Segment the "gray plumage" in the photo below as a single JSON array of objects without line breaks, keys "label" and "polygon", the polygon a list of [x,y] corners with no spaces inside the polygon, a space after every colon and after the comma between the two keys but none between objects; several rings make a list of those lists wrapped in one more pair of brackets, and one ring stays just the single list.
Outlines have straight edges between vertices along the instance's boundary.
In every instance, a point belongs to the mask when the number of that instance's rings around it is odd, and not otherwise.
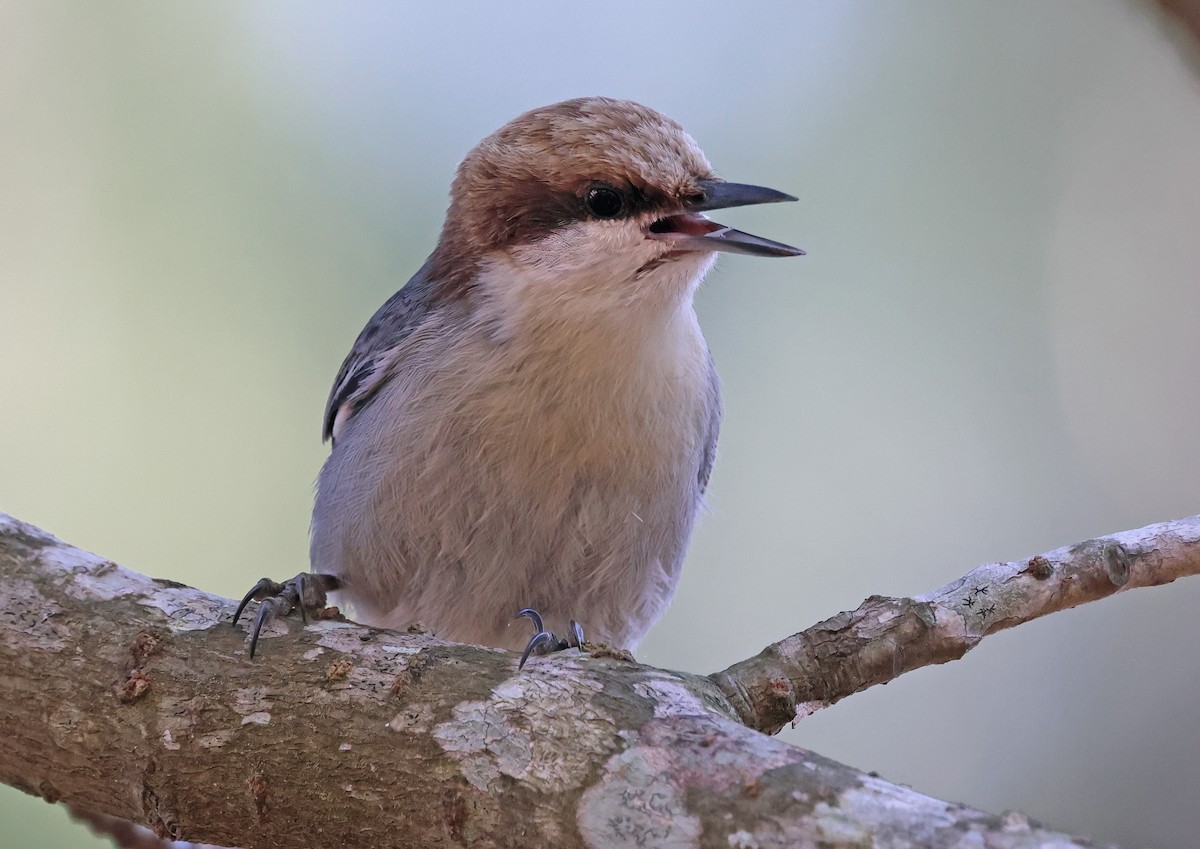
[{"label": "gray plumage", "polygon": [[[311,569],[342,578],[342,597],[360,621],[398,629],[419,623],[447,639],[511,648],[525,646],[529,626],[509,627],[518,609],[533,606],[559,634],[573,617],[583,622],[589,638],[632,650],[670,602],[711,471],[721,417],[720,386],[692,307],[692,293],[718,250],[764,253],[788,248],[726,229],[686,209],[716,182],[702,153],[673,121],[636,104],[593,97],[529,112],[482,142],[460,166],[441,242],[425,266],[370,319],[337,376],[325,413],[324,434],[335,443],[319,477],[312,524]],[[623,204],[617,216],[594,200],[596,185],[615,186]]]}]

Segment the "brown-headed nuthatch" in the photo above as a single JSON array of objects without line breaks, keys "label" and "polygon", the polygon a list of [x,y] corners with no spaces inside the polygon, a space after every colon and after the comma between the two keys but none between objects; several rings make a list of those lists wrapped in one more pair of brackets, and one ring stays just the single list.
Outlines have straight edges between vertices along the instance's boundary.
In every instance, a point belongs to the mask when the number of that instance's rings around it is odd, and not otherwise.
[{"label": "brown-headed nuthatch", "polygon": [[[279,611],[324,605],[326,591],[336,591],[366,624],[402,629],[418,624],[449,640],[541,652],[581,642],[580,617],[593,639],[631,651],[663,613],[676,588],[688,541],[709,480],[722,412],[718,379],[693,308],[693,293],[719,252],[788,257],[803,251],[716,224],[703,213],[726,207],[796,200],[776,190],[720,180],[693,139],[674,120],[633,102],[598,97],[570,100],[525,113],[476,145],[458,168],[440,241],[422,269],[367,322],[336,378],[325,412],[324,434],[334,445],[319,477],[311,530],[311,572],[281,585],[265,578],[243,600],[264,600],[252,636],[251,654],[263,622]],[[521,608],[537,627],[533,641],[508,626]]]}]

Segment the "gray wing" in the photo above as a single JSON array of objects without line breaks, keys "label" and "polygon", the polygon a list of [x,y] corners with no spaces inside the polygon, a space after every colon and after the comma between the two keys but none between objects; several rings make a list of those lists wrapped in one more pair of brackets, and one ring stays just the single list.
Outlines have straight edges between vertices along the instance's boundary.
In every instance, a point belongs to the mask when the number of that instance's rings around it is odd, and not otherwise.
[{"label": "gray wing", "polygon": [[698,474],[698,479],[700,495],[703,496],[706,491],[715,459],[718,437],[723,414],[723,403],[719,377],[710,353],[708,355],[708,367],[709,417],[705,442],[703,446]]},{"label": "gray wing", "polygon": [[428,275],[429,265],[428,261],[406,284],[380,307],[363,328],[342,365],[335,380],[324,412],[322,440],[334,439],[345,421],[363,407],[387,381],[390,373],[387,367],[390,353],[398,343],[415,330],[432,308],[436,287]]}]

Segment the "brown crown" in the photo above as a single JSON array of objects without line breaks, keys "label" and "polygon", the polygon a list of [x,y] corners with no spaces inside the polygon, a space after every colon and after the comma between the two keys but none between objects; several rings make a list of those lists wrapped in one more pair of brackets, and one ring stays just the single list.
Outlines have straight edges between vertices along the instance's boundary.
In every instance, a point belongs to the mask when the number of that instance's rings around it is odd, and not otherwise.
[{"label": "brown crown", "polygon": [[715,177],[701,150],[677,122],[635,102],[600,97],[572,99],[526,112],[481,141],[461,162],[452,186],[450,206],[431,268],[433,278],[446,287],[447,293],[465,294],[482,255],[533,241],[585,214],[582,197],[589,186],[601,181],[631,192],[644,210],[676,209],[682,198],[699,193],[694,181]]}]

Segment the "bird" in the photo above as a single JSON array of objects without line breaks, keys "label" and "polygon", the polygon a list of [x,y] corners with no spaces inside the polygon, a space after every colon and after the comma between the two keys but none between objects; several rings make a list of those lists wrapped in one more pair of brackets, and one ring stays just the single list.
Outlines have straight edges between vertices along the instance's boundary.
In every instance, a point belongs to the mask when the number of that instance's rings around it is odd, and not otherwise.
[{"label": "bird", "polygon": [[[421,269],[367,321],[336,376],[324,413],[322,436],[332,447],[318,477],[311,525],[310,570],[283,584],[264,578],[244,598],[233,621],[252,600],[263,601],[251,638],[251,657],[263,624],[276,614],[322,608],[329,593],[363,624],[402,630],[418,625],[447,640],[523,651],[521,658],[582,644],[584,625],[590,640],[633,652],[675,594],[688,544],[708,488],[722,416],[721,386],[692,302],[697,288],[720,252],[775,257],[802,255],[802,250],[717,224],[705,214],[715,209],[798,200],[778,190],[720,179],[693,138],[676,121],[640,103],[597,96],[572,99],[527,111],[477,143],[457,168],[439,241]],[[514,613],[532,620],[535,634],[513,627]]]}]

